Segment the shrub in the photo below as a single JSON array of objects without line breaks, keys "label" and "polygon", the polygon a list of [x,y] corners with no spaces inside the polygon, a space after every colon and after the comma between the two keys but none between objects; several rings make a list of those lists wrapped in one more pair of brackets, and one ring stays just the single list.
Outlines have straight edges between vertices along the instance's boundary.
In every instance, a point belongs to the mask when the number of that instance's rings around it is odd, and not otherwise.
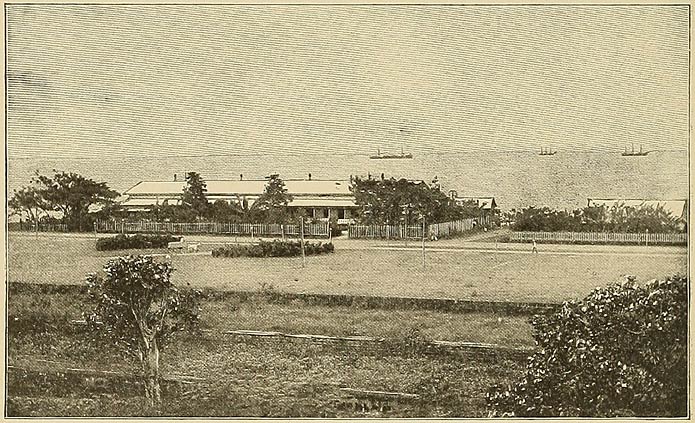
[{"label": "shrub", "polygon": [[602,417],[625,416],[685,416],[687,412],[687,363],[687,319],[688,303],[687,278],[676,276],[638,286],[632,278],[604,289],[597,289],[583,300],[566,302],[556,314],[533,318],[534,337],[541,350],[529,359],[525,375],[522,380],[510,388],[493,387],[488,394],[488,404],[494,416],[587,416]]},{"label": "shrub", "polygon": [[334,237],[338,237],[342,235],[343,233],[342,229],[336,226],[331,226],[330,230],[331,232],[331,236]]},{"label": "shrub", "polygon": [[506,217],[513,222],[512,229],[516,231],[537,231],[556,232],[561,231],[584,232],[643,233],[647,231],[654,233],[684,233],[686,229],[685,222],[672,214],[659,205],[655,207],[647,205],[635,206],[628,206],[622,203],[610,207],[606,206],[591,206],[571,211],[561,210],[554,210],[547,207],[538,208],[530,207],[518,211],[513,209]]},{"label": "shrub", "polygon": [[87,282],[89,298],[94,304],[94,308],[84,313],[85,319],[95,338],[107,339],[119,346],[126,352],[138,358],[142,366],[142,374],[146,395],[151,405],[158,405],[161,401],[160,378],[160,352],[174,334],[183,330],[195,328],[199,319],[200,309],[198,304],[199,296],[197,291],[181,290],[171,283],[172,266],[167,262],[158,262],[151,256],[128,256],[110,260],[104,267],[105,276],[94,274],[88,275]]},{"label": "shrub", "polygon": [[181,237],[176,237],[168,234],[164,235],[146,235],[138,234],[130,236],[129,235],[119,234],[114,237],[97,239],[96,248],[99,251],[130,249],[161,248],[166,247],[169,242],[175,242],[180,241]]},{"label": "shrub", "polygon": [[[213,257],[238,257],[242,256],[253,257],[292,257],[301,255],[301,241],[283,241],[279,240],[269,241],[261,241],[259,243],[248,245],[229,245],[220,248],[214,249],[212,253]],[[312,255],[325,254],[334,252],[334,247],[332,243],[313,243],[305,241],[305,255]]]}]

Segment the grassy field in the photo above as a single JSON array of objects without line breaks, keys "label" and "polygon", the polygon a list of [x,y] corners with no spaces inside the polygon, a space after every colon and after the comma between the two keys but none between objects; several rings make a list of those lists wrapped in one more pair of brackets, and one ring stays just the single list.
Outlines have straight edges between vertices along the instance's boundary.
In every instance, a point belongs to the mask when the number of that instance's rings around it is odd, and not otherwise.
[{"label": "grassy field", "polygon": [[[583,297],[596,287],[620,280],[625,273],[635,275],[642,281],[686,271],[687,256],[684,247],[681,254],[673,254],[673,249],[652,248],[641,253],[629,248],[622,254],[620,247],[609,249],[586,246],[578,252],[567,251],[565,246],[544,245],[542,254],[533,255],[525,251],[431,251],[427,253],[425,270],[421,264],[421,253],[417,250],[342,250],[336,243],[336,253],[324,256],[307,257],[307,267],[301,268],[301,258],[214,258],[209,256],[173,254],[172,259],[176,271],[174,277],[175,283],[226,290],[257,290],[262,283],[271,284],[279,291],[286,292],[469,299],[474,300],[553,302]],[[9,246],[9,281],[80,284],[87,273],[98,271],[109,257],[130,253],[143,254],[149,251],[96,252],[93,239],[53,236],[38,236],[10,233]],[[166,253],[160,250],[151,252]]]},{"label": "grassy field", "polygon": [[[184,335],[175,339],[161,356],[163,376],[186,375],[196,378],[192,385],[166,391],[161,415],[182,416],[361,417],[368,416],[399,417],[481,417],[486,415],[484,395],[490,385],[510,382],[522,374],[524,361],[500,356],[492,357],[464,355],[455,352],[432,354],[408,349],[415,333],[417,339],[489,342],[507,346],[532,346],[530,328],[524,317],[506,317],[500,321],[493,315],[436,313],[423,311],[397,311],[363,310],[346,307],[319,307],[300,304],[284,305],[268,304],[260,294],[249,301],[205,300],[202,305],[201,334]],[[9,416],[111,416],[160,414],[143,407],[140,388],[126,381],[95,383],[94,378],[71,378],[59,369],[78,368],[130,373],[137,368],[136,363],[121,356],[114,350],[87,342],[81,327],[69,323],[90,306],[84,302],[86,296],[77,292],[48,293],[33,285],[18,288],[11,283],[9,301],[9,365],[22,369],[10,371],[8,409]],[[221,335],[224,330],[247,329],[331,335],[361,334],[387,339],[386,346],[366,349],[343,344],[326,344],[303,340],[279,342],[267,339]],[[388,411],[355,410],[351,401],[341,393],[340,387],[421,394],[420,400],[392,405]]]},{"label": "grassy field", "polygon": [[[57,369],[77,368],[132,373],[138,366],[114,350],[86,342],[84,329],[70,323],[88,309],[85,296],[70,288],[57,293],[49,284],[83,284],[86,273],[99,271],[108,258],[126,254],[167,253],[163,250],[96,252],[93,238],[53,235],[9,234],[8,360],[10,365],[7,409],[10,416],[126,416],[131,415],[297,417],[486,417],[484,394],[492,384],[509,384],[522,374],[525,360],[503,355],[486,356],[456,351],[424,351],[413,346],[424,340],[466,341],[526,348],[533,346],[531,328],[525,317],[477,313],[462,314],[417,310],[378,310],[339,306],[317,306],[297,300],[287,304],[269,303],[263,291],[508,301],[555,302],[584,296],[592,289],[621,279],[624,274],[634,274],[642,281],[686,270],[686,249],[544,246],[541,255],[522,250],[496,251],[484,246],[476,249],[432,243],[422,270],[420,250],[373,248],[373,243],[337,243],[335,254],[308,257],[304,269],[300,258],[215,258],[205,255],[172,254],[175,283],[222,291],[227,290],[257,292],[246,301],[230,296],[211,297],[202,304],[201,334],[180,336],[162,354],[163,375],[186,375],[196,378],[191,384],[166,390],[163,408],[157,412],[144,407],[139,386],[111,375],[100,385],[92,378],[71,376]],[[387,339],[373,348],[302,340],[284,341],[222,334],[239,329],[340,336],[361,335]],[[382,411],[354,409],[354,400],[342,394],[341,387],[420,394],[420,400],[394,404]],[[453,249],[433,251],[438,245]],[[203,253],[215,245],[203,244]]]}]

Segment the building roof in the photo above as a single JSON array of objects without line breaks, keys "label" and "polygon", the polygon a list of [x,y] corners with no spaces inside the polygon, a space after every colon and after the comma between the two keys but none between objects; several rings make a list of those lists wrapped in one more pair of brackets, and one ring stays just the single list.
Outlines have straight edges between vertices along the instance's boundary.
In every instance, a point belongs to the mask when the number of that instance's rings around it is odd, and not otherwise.
[{"label": "building roof", "polygon": [[355,201],[350,199],[322,198],[315,198],[311,199],[307,198],[294,198],[288,205],[291,207],[355,207],[356,205]]},{"label": "building roof", "polygon": [[687,217],[687,200],[655,200],[633,199],[593,199],[589,198],[587,206],[591,207],[596,206],[602,206],[611,207],[617,205],[624,205],[630,207],[634,207],[647,206],[656,208],[656,207],[661,206],[665,210],[671,213],[674,217],[686,219]]},{"label": "building roof", "polygon": [[[300,180],[285,180],[285,185],[289,194],[296,195],[310,194],[321,195],[350,195],[350,181]],[[207,180],[206,183],[208,195],[259,195],[264,192],[267,180]],[[123,193],[127,195],[161,195],[166,196],[179,195],[186,185],[186,181],[142,181]]]},{"label": "building roof", "polygon": [[[351,199],[323,197],[314,197],[312,198],[294,198],[288,205],[291,207],[354,207],[356,206],[355,200]],[[151,207],[158,203],[157,199],[150,197],[145,198],[131,198],[121,204],[130,210],[139,210]],[[163,203],[160,199],[159,204]]]},{"label": "building roof", "polygon": [[459,202],[468,201],[472,201],[476,202],[477,206],[485,210],[489,210],[497,207],[494,197],[476,197],[462,196],[464,197],[456,196],[455,201]]},{"label": "building roof", "polygon": [[[125,201],[121,203],[121,206],[126,208],[130,211],[134,211],[147,210],[153,206],[157,204],[162,204],[163,200],[159,201],[155,198],[148,197],[150,198],[130,198]],[[173,204],[178,203],[178,201],[172,203],[171,201],[168,203]]]}]

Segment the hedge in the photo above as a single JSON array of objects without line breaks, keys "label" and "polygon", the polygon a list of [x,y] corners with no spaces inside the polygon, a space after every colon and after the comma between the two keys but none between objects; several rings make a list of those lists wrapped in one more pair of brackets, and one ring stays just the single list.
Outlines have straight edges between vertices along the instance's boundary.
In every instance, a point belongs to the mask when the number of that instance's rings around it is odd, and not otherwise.
[{"label": "hedge", "polygon": [[492,416],[511,417],[679,417],[688,415],[688,324],[689,284],[686,276],[673,276],[639,285],[629,276],[624,283],[596,289],[583,300],[567,301],[553,314],[532,318],[534,337],[539,350],[528,360],[526,372],[518,382],[510,386],[495,386],[490,389],[487,399]]},{"label": "hedge", "polygon": [[[283,241],[279,240],[269,241],[261,241],[259,243],[248,245],[230,245],[212,250],[212,257],[239,257],[243,256],[250,257],[292,257],[302,255],[301,241]],[[305,255],[314,255],[332,253],[334,249],[333,243],[312,243],[304,241]]]},{"label": "hedge", "polygon": [[120,234],[113,237],[97,239],[96,248],[99,251],[130,249],[163,248],[167,247],[169,242],[177,242],[181,240],[181,237],[172,236],[168,234],[164,235],[146,235],[138,234],[130,236],[122,234]]}]

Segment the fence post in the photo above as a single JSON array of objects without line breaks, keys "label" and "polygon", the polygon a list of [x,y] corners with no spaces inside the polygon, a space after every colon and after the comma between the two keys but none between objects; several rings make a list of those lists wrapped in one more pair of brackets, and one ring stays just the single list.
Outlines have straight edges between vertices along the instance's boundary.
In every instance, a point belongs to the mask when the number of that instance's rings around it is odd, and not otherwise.
[{"label": "fence post", "polygon": [[423,271],[425,268],[425,233],[426,225],[425,218],[423,215],[422,230],[422,261]]},{"label": "fence post", "polygon": [[303,269],[305,267],[306,259],[305,253],[304,236],[304,218],[300,216],[300,235],[301,243],[302,261],[302,265]]}]

